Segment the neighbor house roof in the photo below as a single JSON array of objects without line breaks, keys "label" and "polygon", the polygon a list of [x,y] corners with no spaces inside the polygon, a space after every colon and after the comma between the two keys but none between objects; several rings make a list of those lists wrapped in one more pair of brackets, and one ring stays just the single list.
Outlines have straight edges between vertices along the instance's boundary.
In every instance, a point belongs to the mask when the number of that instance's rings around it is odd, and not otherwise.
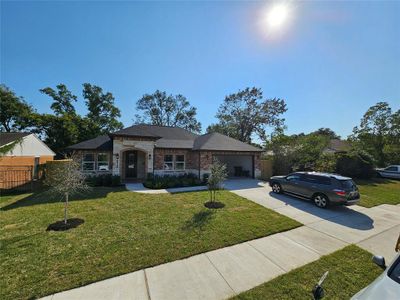
[{"label": "neighbor house roof", "polygon": [[346,152],[350,150],[351,146],[348,142],[343,140],[337,139],[331,139],[328,145],[324,150],[328,152]]},{"label": "neighbor house roof", "polygon": [[216,132],[215,133],[211,133],[200,136],[195,140],[193,150],[204,150],[225,151],[235,151],[258,152],[262,152],[263,150],[248,144]]},{"label": "neighbor house roof", "polygon": [[69,150],[88,150],[111,151],[113,147],[112,140],[108,135],[102,135],[104,136],[99,136],[95,138],[78,143],[67,148]]},{"label": "neighbor house roof", "polygon": [[16,141],[22,138],[31,134],[32,133],[22,132],[0,132],[0,147]]}]

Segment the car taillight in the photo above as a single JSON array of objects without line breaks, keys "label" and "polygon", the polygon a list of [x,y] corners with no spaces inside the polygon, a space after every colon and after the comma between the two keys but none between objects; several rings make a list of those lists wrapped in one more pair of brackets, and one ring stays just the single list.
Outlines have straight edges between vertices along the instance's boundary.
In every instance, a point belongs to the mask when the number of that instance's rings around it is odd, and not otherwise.
[{"label": "car taillight", "polygon": [[345,196],[346,194],[347,193],[343,190],[335,189],[336,190],[332,190],[338,195],[341,196]]}]

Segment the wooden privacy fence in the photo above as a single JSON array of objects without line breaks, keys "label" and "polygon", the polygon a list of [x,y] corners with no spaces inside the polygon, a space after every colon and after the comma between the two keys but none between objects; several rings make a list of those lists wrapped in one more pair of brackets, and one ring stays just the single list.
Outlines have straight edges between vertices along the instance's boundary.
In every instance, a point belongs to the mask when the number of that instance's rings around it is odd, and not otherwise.
[{"label": "wooden privacy fence", "polygon": [[24,191],[33,190],[36,182],[43,177],[43,168],[36,167],[36,170],[33,166],[27,165],[29,166],[0,166],[0,190],[22,190]]},{"label": "wooden privacy fence", "polygon": [[271,160],[262,160],[260,161],[261,165],[261,179],[266,180],[270,180],[268,179],[272,176],[273,170],[273,161]]}]

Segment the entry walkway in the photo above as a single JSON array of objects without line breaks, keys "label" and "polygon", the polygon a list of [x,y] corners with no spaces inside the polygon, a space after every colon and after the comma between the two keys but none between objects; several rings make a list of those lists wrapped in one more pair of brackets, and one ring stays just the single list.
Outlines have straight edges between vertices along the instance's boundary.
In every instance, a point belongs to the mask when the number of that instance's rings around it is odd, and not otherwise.
[{"label": "entry walkway", "polygon": [[318,259],[322,256],[333,252],[349,244],[354,243],[375,254],[384,254],[388,260],[394,257],[394,245],[400,230],[400,205],[383,205],[371,208],[365,208],[357,206],[336,208],[327,210],[315,208],[311,203],[285,196],[275,197],[264,183],[254,180],[228,180],[226,184],[226,188],[239,195],[302,222],[305,226],[266,237],[219,249],[176,261],[105,280],[86,286],[48,296],[46,300],[75,299],[185,299],[225,299],[247,290],[298,267]]},{"label": "entry walkway", "polygon": [[202,186],[182,187],[177,188],[159,189],[151,189],[144,187],[142,183],[127,183],[125,185],[128,190],[135,192],[149,194],[162,194],[171,193],[188,192],[206,190],[208,186]]}]

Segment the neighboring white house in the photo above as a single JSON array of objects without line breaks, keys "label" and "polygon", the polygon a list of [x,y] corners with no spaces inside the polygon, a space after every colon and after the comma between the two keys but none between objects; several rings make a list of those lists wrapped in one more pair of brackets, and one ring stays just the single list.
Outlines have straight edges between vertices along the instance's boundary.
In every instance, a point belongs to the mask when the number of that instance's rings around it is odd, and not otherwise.
[{"label": "neighboring white house", "polygon": [[29,166],[36,166],[50,160],[54,160],[55,153],[43,142],[34,134],[30,133],[20,132],[9,132],[3,133],[3,131],[0,135],[0,148],[6,147],[14,143],[14,147],[9,151],[4,154],[0,157],[0,165],[15,166],[22,166],[20,165]]}]

